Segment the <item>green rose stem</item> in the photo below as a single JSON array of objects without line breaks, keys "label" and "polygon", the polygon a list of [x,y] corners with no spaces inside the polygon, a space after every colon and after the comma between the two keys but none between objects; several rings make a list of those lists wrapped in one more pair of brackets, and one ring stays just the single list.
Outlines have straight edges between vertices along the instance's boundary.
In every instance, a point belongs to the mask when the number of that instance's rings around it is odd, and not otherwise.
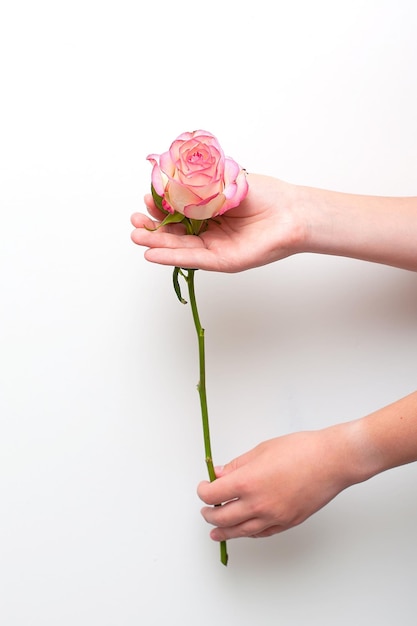
[{"label": "green rose stem", "polygon": [[[175,268],[174,273],[174,288],[181,301],[184,302],[180,295],[178,283],[178,272],[184,277],[187,283],[190,303],[195,327],[198,339],[199,359],[199,381],[197,387],[200,399],[206,464],[210,481],[214,481],[216,478],[212,458],[208,412],[206,388],[205,365],[205,352],[204,329],[201,324],[196,301],[194,281],[195,273],[196,269],[188,269],[186,276],[180,268]],[[227,546],[225,540],[220,543],[220,559],[222,564],[226,566],[228,561]]]},{"label": "green rose stem", "polygon": [[[187,284],[194,323],[198,339],[199,359],[199,381],[197,387],[199,393],[200,399],[206,464],[210,481],[213,482],[216,478],[212,458],[206,390],[205,371],[205,353],[204,330],[201,325],[196,300],[194,283],[195,269],[183,269],[179,267],[175,267],[173,273],[173,284],[175,292],[181,303],[186,304],[187,302],[182,297],[179,282],[179,274],[183,277]],[[199,235],[207,226],[207,220],[200,220],[189,218],[178,212],[170,213],[166,211],[163,205],[163,198],[156,191],[152,183],[151,188],[152,196],[155,204],[165,216],[162,222],[154,229],[170,224],[182,223],[185,227],[188,235]],[[222,564],[226,566],[228,562],[228,557],[226,541],[220,542],[220,559]]]}]

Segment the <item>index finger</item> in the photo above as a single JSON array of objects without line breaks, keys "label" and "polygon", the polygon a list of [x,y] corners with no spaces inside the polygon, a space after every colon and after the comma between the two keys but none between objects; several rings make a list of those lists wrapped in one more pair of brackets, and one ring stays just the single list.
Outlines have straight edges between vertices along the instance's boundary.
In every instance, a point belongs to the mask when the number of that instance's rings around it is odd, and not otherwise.
[{"label": "index finger", "polygon": [[197,493],[202,501],[209,505],[216,505],[231,501],[239,497],[239,493],[233,480],[231,480],[230,475],[226,475],[226,476],[218,478],[212,482],[206,481],[200,482],[197,488]]}]

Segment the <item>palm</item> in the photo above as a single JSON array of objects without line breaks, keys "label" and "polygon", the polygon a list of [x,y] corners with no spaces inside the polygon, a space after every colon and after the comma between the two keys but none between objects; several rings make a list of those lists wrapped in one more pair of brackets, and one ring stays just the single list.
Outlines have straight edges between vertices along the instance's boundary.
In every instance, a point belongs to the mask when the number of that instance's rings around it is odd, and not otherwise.
[{"label": "palm", "polygon": [[271,250],[270,238],[268,231],[272,221],[276,219],[275,211],[271,210],[267,207],[258,207],[257,211],[251,214],[247,209],[249,203],[244,204],[221,217],[210,222],[207,231],[202,234],[200,238],[206,249],[211,255],[212,261],[214,270],[233,272],[264,264],[269,262],[268,254]]}]

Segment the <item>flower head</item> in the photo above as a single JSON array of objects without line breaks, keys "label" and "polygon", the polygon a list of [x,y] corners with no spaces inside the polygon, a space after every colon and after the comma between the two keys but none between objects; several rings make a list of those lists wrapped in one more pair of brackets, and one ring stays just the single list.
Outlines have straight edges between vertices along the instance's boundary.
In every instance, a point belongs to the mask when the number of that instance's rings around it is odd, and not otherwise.
[{"label": "flower head", "polygon": [[177,213],[194,220],[205,220],[220,215],[239,205],[246,195],[248,188],[245,171],[231,158],[226,157],[216,137],[207,131],[184,132],[174,140],[168,151],[160,155],[152,154],[147,157],[153,166],[152,175],[152,185],[156,193],[162,200],[162,206],[169,214]]}]

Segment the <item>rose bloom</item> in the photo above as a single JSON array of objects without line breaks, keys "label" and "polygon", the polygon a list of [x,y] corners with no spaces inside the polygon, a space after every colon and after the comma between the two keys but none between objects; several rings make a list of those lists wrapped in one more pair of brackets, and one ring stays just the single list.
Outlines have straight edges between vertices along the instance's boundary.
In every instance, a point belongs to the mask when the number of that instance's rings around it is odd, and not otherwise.
[{"label": "rose bloom", "polygon": [[198,130],[196,131],[183,133],[173,142],[168,151],[160,155],[152,154],[147,157],[153,166],[152,175],[152,184],[155,191],[162,199],[162,207],[171,214],[177,212],[191,219],[204,220],[220,215],[232,208],[238,206],[247,194],[248,188],[245,171],[232,159],[225,156],[217,139],[208,131]]}]

